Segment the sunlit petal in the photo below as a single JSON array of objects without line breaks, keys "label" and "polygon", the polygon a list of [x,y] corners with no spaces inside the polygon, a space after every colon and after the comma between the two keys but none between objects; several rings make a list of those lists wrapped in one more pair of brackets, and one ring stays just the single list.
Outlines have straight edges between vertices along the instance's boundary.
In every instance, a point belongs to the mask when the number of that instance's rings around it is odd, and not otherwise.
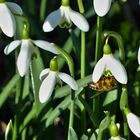
[{"label": "sunlit petal", "polygon": [[17,62],[17,66],[20,76],[24,76],[27,72],[29,68],[31,57],[31,49],[32,45],[31,47],[28,40],[23,40],[25,41],[22,41],[20,52],[18,56]]},{"label": "sunlit petal", "polygon": [[5,3],[0,3],[0,25],[1,29],[4,33],[6,35],[10,37],[14,36],[15,31],[16,29],[15,20],[11,12]]},{"label": "sunlit petal", "polygon": [[138,62],[140,66],[140,48],[139,46],[138,55]]},{"label": "sunlit petal", "polygon": [[20,6],[15,3],[11,2],[6,2],[7,5],[10,10],[15,14],[17,14],[22,15],[23,13],[23,12]]},{"label": "sunlit petal", "polygon": [[21,43],[21,41],[19,40],[16,40],[12,41],[9,45],[8,44],[4,50],[4,53],[7,55],[17,48]]},{"label": "sunlit petal", "polygon": [[104,56],[97,62],[97,65],[96,63],[95,67],[92,74],[92,79],[94,83],[95,81],[95,84],[98,80],[99,82],[99,80],[103,74],[105,70],[105,64],[106,64]]},{"label": "sunlit petal", "polygon": [[108,12],[110,8],[112,0],[93,0],[95,12],[96,12],[98,16],[102,16],[101,17],[106,15]]},{"label": "sunlit petal", "polygon": [[53,30],[54,30],[54,28],[58,25],[59,25],[60,22],[62,18],[61,14],[61,10],[59,9],[49,14],[47,18],[46,17],[45,21],[43,25],[43,29],[45,32],[49,32]]},{"label": "sunlit petal", "polygon": [[110,70],[112,74],[118,82],[123,83],[121,84],[126,84],[127,82],[127,73],[124,67],[119,60],[118,60],[112,55],[105,55],[109,58],[108,59],[106,63],[106,68]]},{"label": "sunlit petal", "polygon": [[42,81],[48,76],[50,69],[48,68],[43,70],[42,70],[40,74],[40,80]]},{"label": "sunlit petal", "polygon": [[33,41],[34,44],[42,49],[46,50],[47,51],[51,52],[55,54],[59,54],[58,50],[53,47],[54,44],[52,43],[50,43],[46,41],[41,40],[40,40]]},{"label": "sunlit petal", "polygon": [[69,13],[68,13],[72,22],[81,30],[85,32],[87,32],[89,29],[89,25],[85,17],[81,14],[75,11],[70,8],[69,9]]},{"label": "sunlit petal", "polygon": [[55,86],[56,80],[56,74],[57,73],[53,72],[50,71],[48,76],[44,79],[40,87],[39,92],[39,99],[41,103],[45,103],[50,97],[51,96]]},{"label": "sunlit petal", "polygon": [[128,113],[127,115],[127,119],[128,125],[130,129],[136,136],[140,138],[140,118],[134,114],[132,113]]},{"label": "sunlit petal", "polygon": [[126,140],[126,139],[119,136],[115,136],[117,137],[112,137],[108,140]]},{"label": "sunlit petal", "polygon": [[60,79],[66,83],[74,90],[78,90],[78,86],[75,80],[69,75],[65,73],[59,72],[58,71],[58,75]]}]

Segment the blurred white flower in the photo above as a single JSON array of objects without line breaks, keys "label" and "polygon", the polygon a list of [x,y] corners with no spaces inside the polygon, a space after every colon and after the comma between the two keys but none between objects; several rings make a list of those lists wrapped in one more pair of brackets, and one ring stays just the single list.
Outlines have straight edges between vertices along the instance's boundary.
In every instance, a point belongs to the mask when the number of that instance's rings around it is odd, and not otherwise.
[{"label": "blurred white flower", "polygon": [[95,66],[92,76],[92,79],[94,83],[98,82],[101,77],[105,72],[105,71],[109,70],[113,76],[114,76],[117,81],[123,84],[126,84],[127,82],[127,73],[124,67],[119,60],[118,60],[111,54],[104,54],[102,58],[99,60]]},{"label": "blurred white flower", "polygon": [[53,43],[50,43],[46,41],[40,40],[32,40],[28,38],[29,39],[16,40],[12,42],[8,45],[6,47],[4,50],[4,53],[7,55],[17,48],[18,46],[22,46],[21,47],[17,60],[17,65],[18,71],[20,75],[21,76],[23,77],[27,72],[29,68],[31,57],[32,54],[34,49],[35,45],[39,47],[40,48],[53,53],[55,54],[59,54],[59,52],[53,47]]},{"label": "blurred white flower", "polygon": [[93,0],[93,3],[96,14],[101,17],[105,16],[108,12],[111,6],[111,4],[112,0]]},{"label": "blurred white flower", "polygon": [[13,14],[23,15],[21,14],[23,14],[22,10],[19,5],[15,4],[17,3],[9,2],[4,2],[0,3],[0,27],[3,32],[3,33],[9,37],[10,37],[14,36],[16,28],[16,23],[15,18]]},{"label": "blurred white flower", "polygon": [[57,25],[69,27],[70,26],[72,22],[81,30],[85,32],[87,32],[89,29],[89,25],[85,17],[81,14],[73,10],[68,6],[60,6],[60,8],[55,11],[54,11],[48,15],[48,16],[45,20],[44,24],[43,25],[43,29],[45,32],[49,32],[53,30],[54,30],[54,29]]},{"label": "blurred white flower", "polygon": [[108,140],[125,140],[127,139],[120,137],[122,136],[115,136],[117,137],[112,137]]},{"label": "blurred white flower", "polygon": [[56,82],[60,81],[61,80],[67,84],[72,88],[70,89],[77,90],[78,90],[78,86],[75,80],[69,75],[68,74],[56,71],[53,71],[48,68],[46,69],[45,69],[41,72],[40,76],[40,80],[42,80],[42,83],[40,87],[39,94],[39,99],[41,103],[43,103],[47,101],[50,97],[51,96],[55,86]]},{"label": "blurred white flower", "polygon": [[130,129],[136,136],[140,138],[140,118],[131,112],[128,112],[126,115],[127,120],[128,124],[128,125]]},{"label": "blurred white flower", "polygon": [[138,54],[138,62],[140,66],[140,47],[139,45]]}]

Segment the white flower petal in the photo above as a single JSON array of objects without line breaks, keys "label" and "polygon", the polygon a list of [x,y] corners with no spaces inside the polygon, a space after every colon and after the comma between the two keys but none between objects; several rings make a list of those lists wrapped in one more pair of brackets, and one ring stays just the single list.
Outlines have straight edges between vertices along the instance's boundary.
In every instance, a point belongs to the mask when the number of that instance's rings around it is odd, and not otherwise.
[{"label": "white flower petal", "polygon": [[95,67],[92,74],[92,79],[94,83],[98,82],[101,77],[103,74],[105,70],[106,58],[103,56],[97,63],[95,66]]},{"label": "white flower petal", "polygon": [[43,70],[42,70],[40,74],[40,80],[42,81],[48,76],[50,69],[48,68]]},{"label": "white flower petal", "polygon": [[108,140],[126,140],[126,139],[119,136],[115,136],[117,137],[112,137]]},{"label": "white flower petal", "polygon": [[140,66],[140,47],[139,45],[138,56],[138,62]]},{"label": "white flower petal", "polygon": [[12,41],[9,45],[8,44],[4,50],[4,53],[7,55],[17,48],[21,43],[21,41],[19,40],[16,40]]},{"label": "white flower petal", "polygon": [[58,75],[60,79],[66,83],[74,90],[78,90],[78,85],[74,79],[69,75],[65,73],[58,72]]},{"label": "white flower petal", "polygon": [[39,99],[41,103],[45,103],[50,97],[51,96],[54,89],[54,88],[56,81],[56,72],[54,72],[50,71],[48,76],[44,79],[40,87],[39,92]]},{"label": "white flower petal", "polygon": [[118,82],[123,83],[121,84],[126,84],[128,79],[127,78],[127,73],[124,67],[119,60],[118,60],[112,55],[107,55],[105,56],[109,58],[108,59],[106,63],[106,69],[109,69],[110,70],[112,74]]},{"label": "white flower petal", "polygon": [[18,4],[11,2],[6,2],[7,5],[10,10],[15,14],[23,15],[23,12],[21,8]]},{"label": "white flower petal", "polygon": [[132,113],[128,113],[126,117],[127,117],[127,119],[128,125],[130,129],[136,136],[140,138],[140,118],[134,114]]},{"label": "white flower petal", "polygon": [[87,32],[89,29],[89,25],[85,17],[81,14],[75,11],[70,8],[69,9],[69,13],[68,13],[72,22],[81,30],[85,32]]},{"label": "white flower petal", "polygon": [[27,72],[29,68],[31,58],[31,54],[32,44],[28,41],[30,40],[23,40],[21,46],[20,52],[18,56],[17,62],[17,66],[20,76],[22,76],[23,77]]},{"label": "white flower petal", "polygon": [[4,3],[0,3],[0,25],[1,29],[4,33],[6,35],[10,37],[14,36],[15,31],[16,29],[15,20],[11,12],[8,8],[6,4]]},{"label": "white flower petal", "polygon": [[59,9],[49,14],[47,18],[46,17],[45,21],[43,25],[43,28],[44,32],[49,32],[53,30],[54,30],[54,28],[58,25],[59,25],[60,22],[62,18],[61,14],[61,10]]},{"label": "white flower petal", "polygon": [[40,40],[33,41],[34,44],[42,49],[46,50],[47,51],[51,52],[55,54],[59,54],[58,50],[53,47],[54,44],[52,43],[50,43],[46,41],[41,40]]},{"label": "white flower petal", "polygon": [[94,8],[97,15],[103,17],[101,16],[105,16],[108,12],[110,8],[112,0],[93,0],[94,2],[93,1],[94,5]]}]

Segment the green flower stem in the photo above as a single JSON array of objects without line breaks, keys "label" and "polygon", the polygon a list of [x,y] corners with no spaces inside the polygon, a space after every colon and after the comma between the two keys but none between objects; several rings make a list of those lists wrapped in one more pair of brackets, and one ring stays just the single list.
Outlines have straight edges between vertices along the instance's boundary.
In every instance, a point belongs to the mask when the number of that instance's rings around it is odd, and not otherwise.
[{"label": "green flower stem", "polygon": [[78,5],[80,13],[85,13],[84,6],[82,0],[77,0]]},{"label": "green flower stem", "polygon": [[96,38],[96,44],[95,57],[95,62],[97,62],[101,56],[101,52],[102,52],[101,48],[102,40],[101,42],[102,30],[102,17],[99,17],[98,15],[97,20],[97,25]]},{"label": "green flower stem", "polygon": [[[86,35],[85,37],[85,32],[81,31],[81,79],[85,77],[85,67],[86,69],[85,63],[86,49],[86,37],[85,39]],[[81,102],[81,107],[80,105],[82,116],[81,115],[82,119],[81,124],[82,126],[82,131],[84,132],[86,129],[86,112],[85,108]],[[83,14],[84,14],[85,10],[84,9],[83,1],[81,0],[77,0],[78,5],[80,13]],[[82,96],[85,100],[85,92],[83,89],[83,93]]]},{"label": "green flower stem", "polygon": [[47,0],[41,0],[40,13],[40,21],[43,21],[45,18],[46,10]]}]

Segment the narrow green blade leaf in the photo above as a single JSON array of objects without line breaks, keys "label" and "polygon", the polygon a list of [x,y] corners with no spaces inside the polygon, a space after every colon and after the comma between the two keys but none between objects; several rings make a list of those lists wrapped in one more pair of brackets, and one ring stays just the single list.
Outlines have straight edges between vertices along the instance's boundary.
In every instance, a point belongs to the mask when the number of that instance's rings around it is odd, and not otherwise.
[{"label": "narrow green blade leaf", "polygon": [[89,140],[96,140],[96,138],[95,133],[93,133],[90,138]]},{"label": "narrow green blade leaf", "polygon": [[18,82],[20,78],[19,74],[18,74],[14,75],[14,76],[5,87],[1,93],[0,94],[0,108],[1,108],[3,104],[4,104],[8,97],[11,93],[11,90],[15,87],[17,82]]},{"label": "narrow green blade leaf", "polygon": [[41,83],[40,78],[39,80],[39,76],[41,72],[44,68],[43,60],[42,59],[38,48],[36,48],[34,54],[35,58],[34,56],[30,67],[31,71],[31,75],[32,85],[35,101],[35,103],[36,113],[39,114],[39,113],[43,107],[44,106],[40,103],[38,93],[39,95],[39,90]]},{"label": "narrow green blade leaf", "polygon": [[77,134],[76,134],[75,130],[71,127],[69,128],[70,134],[70,140],[78,140]]},{"label": "narrow green blade leaf", "polygon": [[88,135],[87,137],[84,133],[80,139],[81,140],[88,140]]},{"label": "narrow green blade leaf", "polygon": [[5,134],[5,140],[11,140],[13,133],[13,128],[12,121],[10,120],[7,126]]}]

